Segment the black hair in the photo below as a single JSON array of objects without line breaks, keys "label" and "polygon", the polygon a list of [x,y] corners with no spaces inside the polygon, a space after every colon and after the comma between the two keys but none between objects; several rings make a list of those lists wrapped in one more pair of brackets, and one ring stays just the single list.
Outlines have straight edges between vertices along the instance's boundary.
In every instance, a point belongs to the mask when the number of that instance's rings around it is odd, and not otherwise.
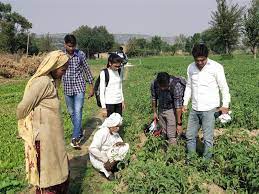
[{"label": "black hair", "polygon": [[123,47],[121,46],[120,45],[119,50],[123,51]]},{"label": "black hair", "polygon": [[64,41],[67,45],[69,43],[73,45],[74,46],[76,46],[77,42],[76,41],[76,37],[72,34],[68,34],[64,37]]},{"label": "black hair", "polygon": [[166,72],[159,72],[157,75],[157,79],[156,77],[158,85],[164,87],[168,87],[169,85],[170,79],[170,75]]},{"label": "black hair", "polygon": [[110,65],[108,64],[112,63],[110,64],[118,63],[122,63],[123,59],[118,55],[115,53],[110,53],[110,54],[108,58],[107,69]]},{"label": "black hair", "polygon": [[196,44],[193,46],[192,53],[192,54],[194,58],[201,57],[206,57],[207,59],[209,51],[207,46],[203,43],[198,43],[200,44]]}]

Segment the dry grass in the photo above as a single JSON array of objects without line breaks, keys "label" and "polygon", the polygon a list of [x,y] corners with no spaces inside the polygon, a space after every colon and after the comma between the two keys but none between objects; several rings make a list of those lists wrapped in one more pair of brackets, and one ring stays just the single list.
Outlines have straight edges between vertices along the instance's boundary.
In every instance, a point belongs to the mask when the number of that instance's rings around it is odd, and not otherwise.
[{"label": "dry grass", "polygon": [[7,54],[0,54],[0,76],[4,77],[5,78],[24,77],[27,77],[33,75],[37,69],[42,60],[45,55],[45,54],[38,56],[27,57],[23,55],[23,56]]}]

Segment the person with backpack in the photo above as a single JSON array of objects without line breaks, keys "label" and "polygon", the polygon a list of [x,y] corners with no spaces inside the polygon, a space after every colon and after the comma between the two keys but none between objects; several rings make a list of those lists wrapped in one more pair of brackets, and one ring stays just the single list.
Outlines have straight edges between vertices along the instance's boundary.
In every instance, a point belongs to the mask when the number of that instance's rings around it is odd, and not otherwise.
[{"label": "person with backpack", "polygon": [[122,61],[122,66],[126,65],[128,61],[128,57],[127,56],[123,50],[123,48],[124,47],[120,46],[118,51],[116,51],[116,54],[120,56],[123,60]]},{"label": "person with backpack", "polygon": [[128,58],[124,51],[123,52],[123,48],[124,47],[120,46],[118,51],[114,52],[122,58],[121,69],[121,73],[123,80],[124,78],[124,70],[125,66],[128,62]]},{"label": "person with backpack", "polygon": [[[120,70],[122,59],[121,57],[114,53],[111,53],[109,57],[108,58],[107,68],[103,69],[100,74],[99,79],[99,92],[100,102],[102,110],[102,114],[104,117],[108,117],[113,113],[118,113],[121,115],[125,107],[122,86],[122,75],[120,74]],[[96,83],[95,88],[97,87],[98,80],[98,78]]]},{"label": "person with backpack", "polygon": [[162,128],[162,133],[167,136],[169,144],[177,145],[176,135],[182,133],[182,114],[183,96],[186,82],[185,82],[184,78],[171,76],[166,72],[161,72],[157,74],[157,78],[151,82],[151,87],[152,105],[154,116],[154,120],[158,120],[158,122]]},{"label": "person with backpack", "polygon": [[86,82],[89,82],[90,86],[90,91],[88,97],[89,98],[94,95],[93,82],[93,77],[88,64],[87,65],[86,56],[83,51],[76,49],[76,40],[75,35],[69,34],[64,37],[66,53],[69,55],[70,59],[68,68],[65,74],[62,78],[66,104],[69,113],[73,124],[73,131],[72,140],[70,145],[75,148],[79,148],[81,142],[83,138],[82,123],[82,114],[85,95],[86,89]]},{"label": "person with backpack", "polygon": [[208,54],[209,52],[207,46],[204,44],[195,44],[192,50],[192,54],[194,58],[194,62],[189,65],[187,71],[188,78],[185,92],[184,97],[184,101],[183,112],[187,112],[187,106],[190,99],[192,100],[192,108],[189,114],[188,123],[186,134],[187,142],[187,149],[189,156],[196,152],[196,138],[199,130],[201,126],[202,127],[204,143],[204,147],[205,147],[203,155],[204,159],[209,159],[212,157],[212,153],[214,133],[215,116],[214,115],[217,110],[217,107],[220,107],[220,91],[222,95],[222,105],[219,109],[223,114],[227,114],[229,110],[230,97],[228,84],[227,84],[224,72],[224,69],[222,65],[208,58]]}]

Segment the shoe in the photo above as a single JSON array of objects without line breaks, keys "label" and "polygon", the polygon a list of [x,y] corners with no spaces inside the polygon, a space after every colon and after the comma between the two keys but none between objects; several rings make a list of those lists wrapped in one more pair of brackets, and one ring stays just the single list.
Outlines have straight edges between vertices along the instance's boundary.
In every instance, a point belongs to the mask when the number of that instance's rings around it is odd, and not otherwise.
[{"label": "shoe", "polygon": [[80,148],[80,143],[78,138],[73,138],[70,144],[72,147],[76,149],[76,148]]}]

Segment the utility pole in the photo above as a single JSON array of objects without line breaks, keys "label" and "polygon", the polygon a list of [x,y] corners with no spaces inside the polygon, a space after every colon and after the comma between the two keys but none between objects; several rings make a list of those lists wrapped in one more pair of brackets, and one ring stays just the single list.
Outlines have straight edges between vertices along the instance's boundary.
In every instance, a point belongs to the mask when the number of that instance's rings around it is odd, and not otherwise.
[{"label": "utility pole", "polygon": [[28,31],[27,42],[27,46],[26,53],[26,57],[28,57],[29,43],[30,33]]}]

